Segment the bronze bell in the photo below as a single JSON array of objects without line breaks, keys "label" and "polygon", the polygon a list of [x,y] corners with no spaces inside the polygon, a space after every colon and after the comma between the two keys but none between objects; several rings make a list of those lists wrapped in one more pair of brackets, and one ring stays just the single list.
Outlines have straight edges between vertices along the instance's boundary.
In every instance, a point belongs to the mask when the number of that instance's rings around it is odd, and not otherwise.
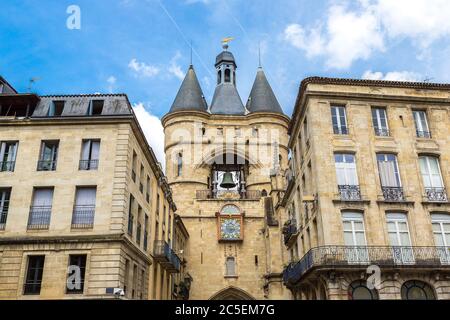
[{"label": "bronze bell", "polygon": [[225,172],[223,176],[222,182],[220,183],[220,187],[228,189],[233,188],[237,185],[236,184],[233,180],[233,176],[231,172]]}]

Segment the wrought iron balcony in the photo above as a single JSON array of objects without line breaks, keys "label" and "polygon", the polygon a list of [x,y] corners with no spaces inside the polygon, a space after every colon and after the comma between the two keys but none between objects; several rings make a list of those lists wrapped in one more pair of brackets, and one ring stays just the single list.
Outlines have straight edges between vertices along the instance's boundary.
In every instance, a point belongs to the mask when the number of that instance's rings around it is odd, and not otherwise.
[{"label": "wrought iron balcony", "polygon": [[427,131],[422,131],[416,130],[416,134],[418,138],[425,138],[429,139],[433,136],[431,136],[431,132]]},{"label": "wrought iron balcony", "polygon": [[283,283],[289,287],[296,284],[307,273],[313,269],[320,268],[349,268],[364,269],[370,265],[376,265],[383,268],[439,268],[450,268],[450,247],[423,247],[401,246],[325,246],[313,248],[309,251],[297,262],[292,263],[285,268],[283,272]]},{"label": "wrought iron balcony", "polygon": [[40,171],[52,171],[56,170],[56,166],[57,162],[56,160],[39,160],[38,163],[37,170]]},{"label": "wrought iron balcony", "polygon": [[0,171],[3,172],[7,171],[12,172],[14,171],[15,165],[15,161],[3,161],[1,162],[0,163]]},{"label": "wrought iron balcony", "polygon": [[240,199],[255,200],[259,200],[261,197],[261,191],[259,190],[248,190],[244,192],[240,192],[236,190],[219,190],[215,192],[211,190],[197,190],[196,193],[196,198],[200,200],[215,199],[220,199],[225,198],[229,195],[234,198],[235,197]]},{"label": "wrought iron balcony", "polygon": [[296,219],[289,219],[291,220],[287,220],[284,225],[282,230],[284,238],[284,243],[286,246],[290,246],[295,239],[294,235],[297,234],[298,231]]},{"label": "wrought iron balcony", "polygon": [[27,229],[48,229],[49,227],[51,214],[52,206],[31,206],[29,216]]},{"label": "wrought iron balcony", "polygon": [[74,229],[88,229],[93,227],[94,223],[95,209],[95,205],[77,205],[79,206],[75,206],[73,211],[71,227]]},{"label": "wrought iron balcony", "polygon": [[384,199],[387,201],[400,201],[398,202],[405,201],[405,199],[404,192],[402,187],[386,187],[382,186],[382,190]]},{"label": "wrought iron balcony", "polygon": [[375,127],[374,129],[376,137],[377,136],[387,137],[390,136],[390,133],[388,129],[384,128],[379,128]]},{"label": "wrought iron balcony", "polygon": [[178,273],[181,268],[181,261],[180,259],[166,241],[162,240],[154,240],[154,259],[160,263],[167,272],[172,273]]},{"label": "wrought iron balcony", "polygon": [[440,202],[444,202],[448,201],[447,193],[445,188],[425,188],[425,192],[427,197],[429,201]]},{"label": "wrought iron balcony", "polygon": [[80,160],[79,166],[79,170],[97,170],[98,168],[98,164],[99,160],[95,159],[94,160],[90,159],[92,160]]},{"label": "wrought iron balcony", "polygon": [[361,200],[361,193],[359,185],[338,185],[338,189],[341,200],[346,201],[357,201]]}]

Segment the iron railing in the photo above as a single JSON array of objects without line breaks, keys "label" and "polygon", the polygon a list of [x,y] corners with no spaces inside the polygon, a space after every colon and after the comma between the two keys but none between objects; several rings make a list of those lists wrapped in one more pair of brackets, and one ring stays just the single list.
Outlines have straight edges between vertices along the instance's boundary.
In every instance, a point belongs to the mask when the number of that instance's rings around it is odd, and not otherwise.
[{"label": "iron railing", "polygon": [[376,137],[377,136],[381,136],[386,137],[390,136],[390,133],[388,129],[384,128],[379,128],[375,127],[374,129]]},{"label": "iron railing", "polygon": [[338,185],[338,189],[341,200],[346,201],[356,201],[361,200],[361,193],[359,185]]},{"label": "iron railing", "polygon": [[431,137],[431,132],[427,131],[422,131],[416,130],[416,133],[417,137],[422,138],[426,138],[430,139]]},{"label": "iron railing", "polygon": [[31,206],[30,209],[28,223],[28,229],[48,229],[49,227],[51,214],[52,206]]},{"label": "iron railing", "polygon": [[94,223],[95,209],[95,205],[78,205],[74,207],[73,211],[71,227],[74,229],[88,229],[93,227]]},{"label": "iron railing", "polygon": [[38,163],[37,170],[40,171],[52,171],[56,170],[56,166],[57,162],[56,160],[39,160]]},{"label": "iron railing", "polygon": [[1,161],[0,164],[0,171],[3,172],[8,171],[13,172],[15,167],[15,161]]},{"label": "iron railing", "polygon": [[384,199],[387,201],[404,201],[405,199],[404,192],[402,187],[388,187],[382,186],[382,190]]},{"label": "iron railing", "polygon": [[197,190],[196,193],[196,198],[201,200],[212,199],[216,199],[221,198],[222,195],[230,193],[240,197],[240,199],[255,200],[259,200],[261,197],[261,191],[259,190],[248,190],[244,192],[240,192],[235,190],[219,190],[214,192],[211,190]]},{"label": "iron railing", "polygon": [[425,192],[427,197],[429,201],[444,202],[445,202],[448,200],[446,190],[445,188],[425,188]]},{"label": "iron railing", "polygon": [[96,170],[98,169],[98,165],[99,161],[98,159],[92,159],[90,160],[80,160],[79,165],[79,170]]},{"label": "iron railing", "polygon": [[297,224],[296,219],[289,219],[291,220],[287,220],[284,225],[282,231],[284,238],[284,244],[287,245],[288,245],[292,236],[296,234],[298,230],[297,228]]},{"label": "iron railing", "polygon": [[314,248],[310,250],[297,262],[293,262],[284,269],[283,274],[283,281],[287,286],[296,284],[304,274],[314,268],[320,267],[331,268],[364,268],[370,265],[375,265],[386,268],[395,267],[422,268],[450,268],[450,247],[423,247],[401,246],[324,246]]},{"label": "iron railing", "polygon": [[181,267],[181,260],[174,251],[165,240],[155,240],[154,245],[154,258],[158,260],[170,271],[179,272]]}]

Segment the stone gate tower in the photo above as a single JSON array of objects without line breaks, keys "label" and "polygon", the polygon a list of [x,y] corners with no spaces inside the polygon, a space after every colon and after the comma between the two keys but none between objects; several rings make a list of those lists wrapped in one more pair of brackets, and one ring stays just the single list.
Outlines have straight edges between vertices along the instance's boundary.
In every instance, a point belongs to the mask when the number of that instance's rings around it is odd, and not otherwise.
[{"label": "stone gate tower", "polygon": [[237,65],[234,57],[226,45],[216,59],[217,85],[210,106],[205,100],[193,66],[191,64],[170,110],[162,119],[165,132],[166,174],[173,191],[175,203],[190,235],[188,248],[182,255],[187,262],[187,269],[192,279],[190,298],[195,299],[281,299],[284,295],[281,277],[282,269],[282,244],[280,227],[274,209],[283,188],[283,176],[288,164],[287,131],[289,119],[283,112],[268,82],[263,69],[259,66],[250,95],[244,107],[236,87],[237,77],[236,73]]}]

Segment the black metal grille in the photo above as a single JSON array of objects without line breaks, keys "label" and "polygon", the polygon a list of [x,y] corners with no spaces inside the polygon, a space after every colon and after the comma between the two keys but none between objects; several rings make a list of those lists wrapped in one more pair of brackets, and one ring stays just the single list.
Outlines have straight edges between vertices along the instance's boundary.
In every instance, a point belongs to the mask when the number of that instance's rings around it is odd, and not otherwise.
[{"label": "black metal grille", "polygon": [[292,236],[297,233],[298,229],[297,228],[297,224],[296,219],[291,219],[285,222],[282,230],[284,238],[284,244],[287,246]]},{"label": "black metal grille", "polygon": [[98,168],[98,160],[80,160],[79,166],[79,170],[97,170]]},{"label": "black metal grille", "polygon": [[444,202],[445,202],[448,200],[446,190],[445,188],[425,188],[425,192],[427,197],[429,201]]},{"label": "black metal grille", "polygon": [[357,185],[338,185],[338,189],[341,200],[348,201],[354,201],[361,200],[361,194],[360,187]]},{"label": "black metal grille", "polygon": [[382,136],[386,137],[390,136],[390,133],[388,129],[383,128],[379,128],[375,127],[374,129],[376,137],[377,136]]},{"label": "black metal grille", "polygon": [[75,229],[87,229],[92,228],[94,223],[95,209],[95,205],[79,205],[74,207],[72,218],[72,228]]},{"label": "black metal grille", "polygon": [[39,160],[38,163],[37,170],[40,171],[52,171],[56,170],[56,165],[57,161],[55,160]]},{"label": "black metal grille", "polygon": [[427,139],[431,138],[431,132],[427,131],[422,131],[416,130],[416,133],[417,137],[422,138],[429,138]]},{"label": "black metal grille", "polygon": [[4,172],[7,171],[13,172],[15,167],[15,161],[4,161],[0,162],[0,171]]},{"label": "black metal grille", "polygon": [[29,217],[28,222],[28,229],[48,229],[50,222],[50,221],[52,206],[31,206],[30,209]]},{"label": "black metal grille", "polygon": [[385,187],[383,186],[382,188],[383,196],[386,201],[403,201],[405,200],[403,188],[401,187]]},{"label": "black metal grille", "polygon": [[180,270],[181,266],[181,261],[180,259],[175,252],[169,245],[166,241],[162,240],[155,240],[154,243],[154,256],[157,258],[163,257],[178,271]]}]

